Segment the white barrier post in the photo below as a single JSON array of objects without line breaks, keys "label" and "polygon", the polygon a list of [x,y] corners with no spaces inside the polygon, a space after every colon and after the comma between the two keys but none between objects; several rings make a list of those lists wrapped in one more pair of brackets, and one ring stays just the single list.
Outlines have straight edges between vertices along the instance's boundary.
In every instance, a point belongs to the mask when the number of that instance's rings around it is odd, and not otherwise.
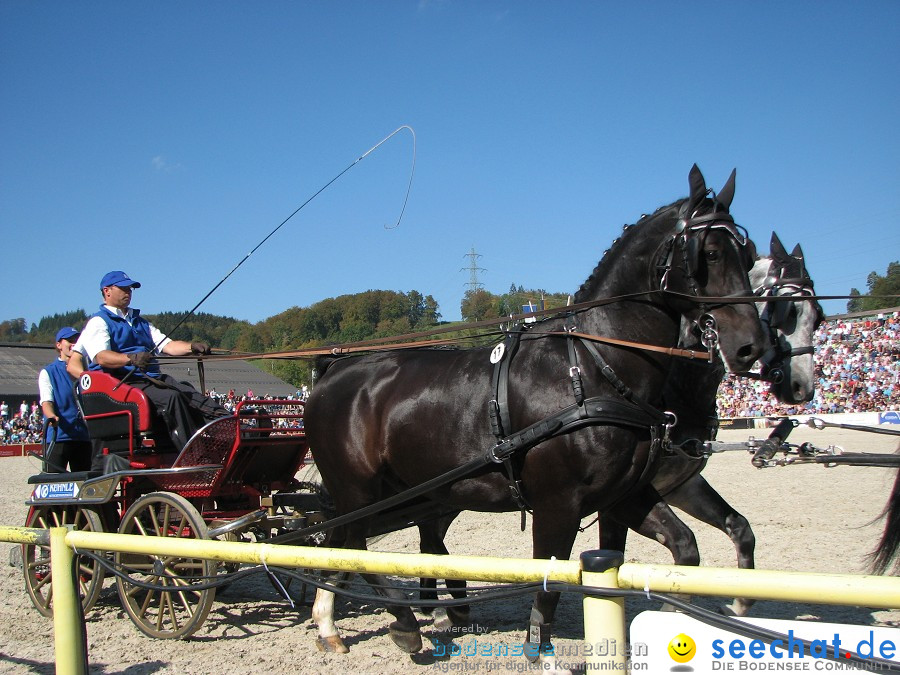
[{"label": "white barrier post", "polygon": [[54,622],[56,673],[60,675],[85,675],[85,660],[84,647],[81,637],[80,599],[73,576],[73,566],[75,562],[74,550],[67,546],[65,539],[68,530],[64,527],[50,528],[50,540],[53,614]]},{"label": "white barrier post", "polygon": [[[615,672],[626,672],[627,646],[625,635],[625,605],[623,597],[598,597],[585,595],[583,602],[585,638],[586,649],[585,654],[587,671],[611,670]],[[592,550],[581,553],[582,585],[600,588],[611,588],[618,589],[618,570],[625,560],[622,552],[607,550]]]}]

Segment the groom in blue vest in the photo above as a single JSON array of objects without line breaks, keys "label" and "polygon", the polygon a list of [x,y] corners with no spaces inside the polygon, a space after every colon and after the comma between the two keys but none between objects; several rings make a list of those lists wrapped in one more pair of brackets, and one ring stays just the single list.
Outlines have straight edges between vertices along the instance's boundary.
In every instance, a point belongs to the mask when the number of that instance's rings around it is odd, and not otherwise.
[{"label": "groom in blue vest", "polygon": [[78,342],[78,347],[87,357],[90,369],[104,371],[121,378],[127,375],[129,384],[142,390],[153,403],[157,412],[165,422],[174,445],[180,451],[196,430],[207,422],[230,414],[227,410],[189,385],[160,372],[159,363],[154,357],[160,354],[175,356],[210,354],[210,348],[206,343],[172,340],[141,316],[139,310],[130,307],[133,290],[142,286],[122,271],[111,271],[101,278],[100,286],[103,302],[98,312],[89,319]]},{"label": "groom in blue vest", "polygon": [[40,403],[45,420],[54,430],[48,429],[48,451],[44,459],[46,470],[50,472],[65,472],[68,468],[72,471],[87,471],[91,465],[91,446],[87,428],[78,410],[73,390],[73,381],[67,372],[67,364],[72,355],[72,348],[80,334],[74,327],[64,327],[56,333],[57,358],[40,371],[38,381]]}]

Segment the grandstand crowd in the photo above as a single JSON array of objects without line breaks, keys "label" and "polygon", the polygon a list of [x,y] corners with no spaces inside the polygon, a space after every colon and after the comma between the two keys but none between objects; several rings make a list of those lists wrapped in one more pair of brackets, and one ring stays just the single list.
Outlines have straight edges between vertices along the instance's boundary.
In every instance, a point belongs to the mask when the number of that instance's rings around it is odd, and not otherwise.
[{"label": "grandstand crowd", "polygon": [[[28,404],[24,401],[14,406],[10,406],[3,400],[0,404],[0,445],[23,444],[39,444],[43,442],[43,414],[37,403]],[[275,400],[275,397],[269,394],[259,396],[249,389],[246,394],[237,394],[233,388],[226,394],[220,394],[213,390],[205,392],[230,411],[234,411],[238,404],[244,401]],[[293,394],[279,398],[290,400],[305,400],[308,396],[308,389],[305,385]],[[295,424],[292,420],[289,425],[302,429],[302,423]],[[283,420],[278,426],[289,426]]]},{"label": "grandstand crowd", "polygon": [[[817,381],[815,397],[810,403],[799,405],[779,404],[768,392],[768,384],[756,380],[728,376],[720,386],[718,400],[718,415],[723,418],[862,412],[900,410],[900,311],[857,320],[842,319],[823,323],[816,333],[815,356]],[[36,403],[28,405],[25,401],[12,405],[3,400],[0,404],[0,444],[42,443],[43,422],[41,410]],[[257,396],[251,391],[239,396],[233,389],[226,394],[219,394],[214,390],[206,392],[232,411],[241,400],[272,399],[271,395]],[[288,399],[305,400],[309,390],[304,386]]]},{"label": "grandstand crowd", "polygon": [[815,345],[816,383],[814,400],[806,404],[795,405],[779,404],[768,392],[769,384],[755,380],[728,376],[720,386],[717,403],[719,418],[776,416],[781,415],[842,413],[900,410],[900,311],[857,320],[840,320],[824,322],[816,332]]}]

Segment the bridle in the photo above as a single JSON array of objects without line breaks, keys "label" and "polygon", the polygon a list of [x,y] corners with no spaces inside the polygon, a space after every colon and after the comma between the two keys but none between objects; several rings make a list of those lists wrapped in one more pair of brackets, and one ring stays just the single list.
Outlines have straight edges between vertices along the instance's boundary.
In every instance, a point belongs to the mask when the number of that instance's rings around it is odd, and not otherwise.
[{"label": "bridle", "polygon": [[[784,376],[784,362],[794,357],[814,353],[813,345],[796,348],[785,348],[778,334],[778,330],[784,326],[793,305],[797,300],[789,301],[784,298],[805,296],[815,303],[816,313],[816,329],[824,320],[825,316],[821,305],[813,299],[815,295],[814,286],[801,260],[792,259],[788,264],[781,262],[776,271],[778,276],[768,275],[760,287],[753,292],[762,299],[768,298],[760,319],[768,335],[771,348],[760,360],[761,366],[761,379],[777,384],[782,383]],[[792,277],[781,276],[791,271],[797,275]],[[795,264],[797,269],[791,269]]]},{"label": "bridle", "polygon": [[[663,244],[656,267],[657,287],[664,294],[669,292],[670,274],[674,268],[682,272],[689,289],[689,295],[701,297],[698,278],[701,256],[706,239],[712,230],[724,231],[734,240],[745,259],[745,265],[749,271],[755,256],[755,247],[744,228],[736,223],[726,209],[722,210],[715,198],[715,193],[710,189],[707,193],[712,196],[712,208],[708,213],[698,214],[699,209],[691,206],[691,200],[686,201],[680,208],[674,235]],[[700,333],[700,342],[711,352],[718,344],[718,329],[716,321],[711,311],[728,303],[696,302],[701,314],[693,323]]]}]

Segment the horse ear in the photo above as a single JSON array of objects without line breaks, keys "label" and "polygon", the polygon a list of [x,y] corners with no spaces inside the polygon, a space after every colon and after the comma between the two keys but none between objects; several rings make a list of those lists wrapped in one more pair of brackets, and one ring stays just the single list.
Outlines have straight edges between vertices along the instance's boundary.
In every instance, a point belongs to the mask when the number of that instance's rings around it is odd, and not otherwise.
[{"label": "horse ear", "polygon": [[770,252],[772,257],[776,260],[783,263],[787,261],[789,257],[778,235],[773,231],[770,243]]},{"label": "horse ear", "polygon": [[689,173],[689,179],[690,193],[689,202],[691,206],[691,212],[695,208],[706,195],[707,189],[704,178],[696,162],[692,167]]},{"label": "horse ear", "polygon": [[721,190],[716,196],[716,201],[725,207],[726,211],[729,210],[734,197],[735,191],[736,169],[733,169],[732,173]]},{"label": "horse ear", "polygon": [[809,278],[807,270],[805,266],[805,258],[800,244],[798,243],[791,252],[791,256],[799,265],[799,278],[803,279],[807,279]]}]

